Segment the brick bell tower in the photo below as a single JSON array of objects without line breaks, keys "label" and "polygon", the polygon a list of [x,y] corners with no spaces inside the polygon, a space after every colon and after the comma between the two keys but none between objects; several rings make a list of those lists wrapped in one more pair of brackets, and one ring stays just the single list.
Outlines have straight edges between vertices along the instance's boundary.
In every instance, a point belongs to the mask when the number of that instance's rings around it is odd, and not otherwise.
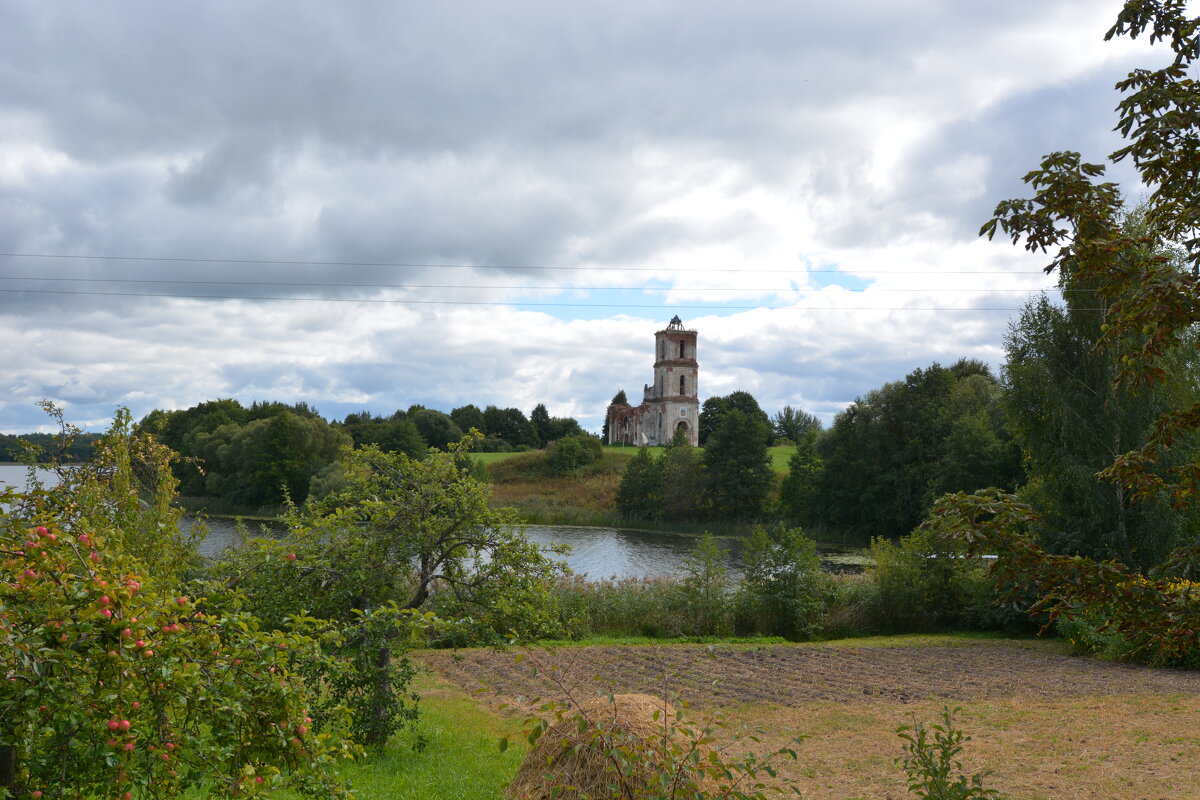
[{"label": "brick bell tower", "polygon": [[676,314],[665,329],[656,332],[656,359],[654,365],[654,386],[649,388],[653,396],[644,398],[658,412],[653,420],[654,443],[663,444],[671,440],[677,430],[683,429],[693,447],[698,445],[699,402],[698,391],[697,331],[686,329]]}]

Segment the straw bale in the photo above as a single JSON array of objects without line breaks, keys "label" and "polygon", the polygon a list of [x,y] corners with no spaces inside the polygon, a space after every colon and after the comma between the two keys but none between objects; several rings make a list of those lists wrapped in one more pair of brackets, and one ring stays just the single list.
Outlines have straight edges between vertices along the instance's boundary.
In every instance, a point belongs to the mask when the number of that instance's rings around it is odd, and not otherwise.
[{"label": "straw bale", "polygon": [[[569,714],[546,730],[528,754],[509,787],[508,794],[514,800],[548,800],[552,797],[568,800],[585,797],[595,800],[624,797],[610,790],[618,776],[617,767],[605,753],[615,746],[622,748],[632,769],[627,781],[635,791],[646,788],[649,778],[666,766],[670,770],[683,769],[678,763],[678,753],[691,751],[694,745],[678,728],[675,708],[660,698],[642,693],[595,698],[582,704],[575,714]],[[696,746],[702,764],[712,748]],[[704,776],[695,778],[703,787],[710,782]],[[670,757],[673,749],[677,758]]]}]

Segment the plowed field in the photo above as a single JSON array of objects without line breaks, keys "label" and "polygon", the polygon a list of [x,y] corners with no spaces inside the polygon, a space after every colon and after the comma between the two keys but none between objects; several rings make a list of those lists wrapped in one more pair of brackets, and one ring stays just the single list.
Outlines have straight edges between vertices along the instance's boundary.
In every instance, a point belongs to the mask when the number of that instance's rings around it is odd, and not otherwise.
[{"label": "plowed field", "polygon": [[902,774],[893,763],[901,751],[895,728],[918,720],[935,721],[943,705],[961,707],[960,724],[973,738],[963,762],[969,771],[993,769],[987,783],[1018,799],[1114,798],[1131,800],[1200,798],[1200,674],[1115,664],[1064,655],[1047,643],[1020,641],[966,641],[952,644],[897,647],[782,645],[762,646],[637,646],[570,648],[524,654],[475,651],[430,654],[424,659],[447,680],[478,695],[484,703],[514,702],[527,707],[534,698],[580,699],[607,692],[651,692],[687,702],[694,717],[720,712],[733,721],[758,725],[773,733],[767,743],[784,744],[788,738],[784,728],[810,736],[800,748],[801,760],[788,768],[810,798],[907,798]]}]

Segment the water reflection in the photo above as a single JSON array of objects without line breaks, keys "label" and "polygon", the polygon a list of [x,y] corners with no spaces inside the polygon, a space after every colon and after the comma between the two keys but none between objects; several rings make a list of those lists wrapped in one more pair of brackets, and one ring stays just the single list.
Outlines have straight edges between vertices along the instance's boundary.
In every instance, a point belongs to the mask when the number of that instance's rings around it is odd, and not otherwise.
[{"label": "water reflection", "polygon": [[[526,530],[526,537],[540,546],[565,544],[571,547],[571,553],[564,559],[572,571],[592,579],[679,575],[683,572],[685,560],[698,541],[698,536],[653,531],[596,527],[558,526],[529,526]],[[207,523],[210,534],[200,547],[202,554],[212,558],[237,539],[234,522],[226,519],[209,519]],[[716,541],[724,555],[726,565],[734,576],[740,574],[743,540],[738,538],[721,538]],[[818,547],[825,567],[834,571],[856,571],[855,565],[843,563],[855,553],[846,549]],[[255,523],[249,526],[252,535],[261,535],[262,525]],[[265,529],[279,531],[280,527],[267,525]]]},{"label": "water reflection", "polygon": [[[526,536],[538,545],[567,544],[573,549],[566,562],[573,571],[593,579],[680,575],[686,558],[695,546],[699,536],[643,530],[568,526],[528,526]],[[235,523],[230,519],[214,518],[206,520],[210,535],[199,545],[202,555],[212,558],[237,540]],[[856,571],[861,569],[860,550],[819,547],[825,568],[835,571]],[[743,540],[738,538],[721,538],[716,542],[724,554],[726,564],[735,575],[740,572]],[[27,475],[22,465],[0,464],[0,482],[22,489]],[[246,524],[251,536],[262,535],[263,523],[252,522]],[[53,472],[45,469],[38,471],[49,486],[58,480]],[[264,527],[268,531],[282,531],[281,526],[268,524]],[[193,519],[185,517],[185,524],[196,524]]]}]

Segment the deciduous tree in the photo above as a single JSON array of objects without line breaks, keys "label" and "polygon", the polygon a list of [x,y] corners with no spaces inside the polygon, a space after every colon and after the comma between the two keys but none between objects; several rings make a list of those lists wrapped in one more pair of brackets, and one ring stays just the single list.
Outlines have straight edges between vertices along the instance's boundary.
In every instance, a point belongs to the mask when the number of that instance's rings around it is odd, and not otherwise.
[{"label": "deciduous tree", "polygon": [[775,478],[767,452],[770,430],[764,414],[748,414],[735,407],[726,411],[704,450],[703,460],[706,477],[705,498],[714,515],[719,518],[741,520],[754,520],[761,518]]},{"label": "deciduous tree", "polygon": [[218,571],[252,599],[252,609],[270,626],[278,626],[297,607],[343,626],[366,650],[357,655],[369,677],[357,681],[363,689],[354,727],[366,744],[379,745],[410,716],[401,702],[409,670],[401,655],[409,647],[410,611],[427,610],[436,593],[439,610],[455,625],[470,628],[472,638],[552,633],[545,600],[551,583],[564,567],[524,538],[512,510],[490,508],[488,487],[470,476],[469,439],[419,461],[370,446],[346,452],[348,482],[342,489],[287,515],[288,536],[259,540],[231,555]]},{"label": "deciduous tree", "polygon": [[[1193,77],[1200,51],[1200,21],[1187,16],[1187,4],[1178,0],[1128,0],[1105,38],[1148,36],[1151,42],[1167,42],[1174,57],[1159,69],[1136,69],[1115,87],[1125,95],[1118,104],[1118,129],[1128,143],[1109,157],[1111,161],[1129,160],[1151,192],[1146,201],[1147,234],[1122,230],[1123,197],[1117,184],[1102,181],[1106,165],[1085,162],[1078,152],[1053,152],[1023,178],[1035,193],[1032,198],[1003,201],[980,231],[989,238],[1000,232],[1031,251],[1053,253],[1046,270],[1093,283],[1098,297],[1110,302],[1100,344],[1115,353],[1119,383],[1137,390],[1168,378],[1162,360],[1179,348],[1200,317],[1200,84]],[[1200,430],[1200,401],[1176,408],[1160,417],[1144,446],[1119,455],[1104,473],[1123,484],[1135,499],[1166,494],[1177,507],[1191,503],[1200,492],[1200,462],[1184,459],[1164,469],[1155,469],[1174,445]],[[1190,270],[1180,271],[1170,254],[1161,248],[1153,259],[1130,259],[1128,253],[1165,243],[1178,246]]]}]

